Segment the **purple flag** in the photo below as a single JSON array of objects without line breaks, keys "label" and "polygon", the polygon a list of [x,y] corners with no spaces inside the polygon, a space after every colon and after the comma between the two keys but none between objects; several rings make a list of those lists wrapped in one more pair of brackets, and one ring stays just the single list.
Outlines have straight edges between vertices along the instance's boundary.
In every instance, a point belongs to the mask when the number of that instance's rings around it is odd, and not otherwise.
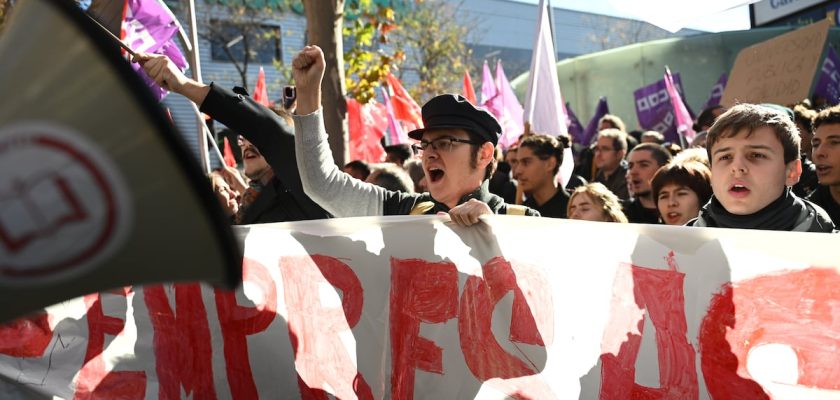
[{"label": "purple flag", "polygon": [[834,49],[829,46],[828,52],[824,60],[814,91],[814,95],[824,97],[829,105],[834,105],[840,103],[840,69],[840,59]]},{"label": "purple flag", "polygon": [[710,107],[719,105],[725,88],[727,83],[728,77],[727,73],[723,73],[717,82],[713,87],[711,91],[710,95],[708,99],[704,105],[701,111],[706,109]]},{"label": "purple flag", "polygon": [[388,91],[383,89],[382,92],[388,123],[388,133],[385,137],[386,145],[395,145],[409,142],[407,136],[399,122],[396,120]]},{"label": "purple flag", "polygon": [[[663,134],[666,140],[675,143],[680,143],[674,111],[664,78],[652,84],[636,90],[634,94],[637,115],[640,126],[646,130],[654,130]],[[679,72],[672,75],[674,84],[678,93],[683,97],[683,92]]]},{"label": "purple flag", "polygon": [[576,115],[573,111],[568,101],[565,105],[566,109],[567,118],[566,122],[567,126],[567,130],[572,139],[574,143],[582,144],[584,140],[584,128],[581,124]]},{"label": "purple flag", "polygon": [[[172,39],[178,31],[178,26],[171,13],[159,2],[155,0],[128,0],[128,7],[122,29],[124,33],[123,40],[130,48],[137,52],[153,53],[166,55],[182,70],[186,68],[187,62],[175,44]],[[155,84],[142,72],[139,64],[131,63],[132,67],[136,70],[148,85],[159,101],[169,93]]]},{"label": "purple flag", "polygon": [[599,128],[598,123],[603,116],[609,113],[609,109],[606,97],[600,97],[595,113],[589,122],[584,132],[582,141],[580,142],[585,146],[590,145],[596,136]]}]

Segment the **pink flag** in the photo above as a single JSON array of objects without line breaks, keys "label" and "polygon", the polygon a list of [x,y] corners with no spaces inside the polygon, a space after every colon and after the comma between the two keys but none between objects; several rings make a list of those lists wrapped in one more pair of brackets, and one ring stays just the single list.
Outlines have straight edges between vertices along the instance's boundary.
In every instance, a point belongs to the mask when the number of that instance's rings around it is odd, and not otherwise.
[{"label": "pink flag", "polygon": [[666,65],[664,78],[666,87],[676,118],[676,128],[678,134],[685,138],[686,143],[690,143],[695,137],[695,133],[692,128],[693,123],[692,119],[675,86],[669,69]]},{"label": "pink flag", "polygon": [[471,78],[469,74],[468,70],[465,69],[463,81],[463,87],[462,91],[465,98],[473,104],[476,105],[478,104],[475,92],[473,86]]},{"label": "pink flag", "polygon": [[524,127],[522,119],[524,112],[523,108],[517,98],[511,87],[502,67],[501,59],[497,62],[496,75],[496,83],[498,90],[497,97],[501,98],[497,105],[501,104],[500,114],[496,115],[502,128],[502,135],[499,140],[499,145],[505,150],[518,139],[524,131]]},{"label": "pink flag", "polygon": [[255,89],[252,96],[255,101],[269,108],[269,102],[266,85],[265,78],[265,73],[262,66],[260,67],[256,84]]},{"label": "pink flag", "polygon": [[495,106],[498,100],[496,98],[498,90],[489,67],[485,59],[483,67],[481,94],[482,95],[481,106],[485,108],[494,115],[498,115],[496,110],[502,108]]},{"label": "pink flag", "polygon": [[386,145],[393,145],[405,143],[408,143],[408,138],[401,125],[394,115],[393,109],[388,91],[383,89],[382,91],[384,107],[386,112],[388,125],[388,134],[385,136],[386,140]]}]

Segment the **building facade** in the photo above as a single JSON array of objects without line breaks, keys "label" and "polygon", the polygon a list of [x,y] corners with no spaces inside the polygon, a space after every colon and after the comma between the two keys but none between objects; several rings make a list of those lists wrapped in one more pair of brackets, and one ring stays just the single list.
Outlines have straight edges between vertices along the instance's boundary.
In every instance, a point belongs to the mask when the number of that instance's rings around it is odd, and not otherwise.
[{"label": "building facade", "polygon": [[[478,71],[485,60],[494,65],[497,60],[501,60],[509,79],[529,70],[537,17],[537,5],[510,0],[444,0],[455,6],[458,20],[469,24],[471,32],[466,45],[472,49],[474,71]],[[644,22],[553,7],[552,22],[558,61],[571,57],[645,41],[669,37],[691,35],[699,31],[683,30],[674,35]],[[264,67],[270,99],[279,99],[281,88],[288,82],[288,75],[275,68],[272,58],[280,60],[280,65],[290,65],[292,58],[305,44],[306,21],[300,8],[263,22],[266,29],[276,29],[279,39],[261,49],[262,57],[249,63],[247,77],[248,91],[253,91],[259,67]],[[200,0],[197,4],[196,18],[199,31],[199,52],[203,81],[228,86],[242,86],[242,81],[234,64],[228,59],[222,46],[213,44],[206,39],[208,26],[229,17],[222,8]],[[179,95],[170,95],[164,101],[164,106],[169,108],[174,121],[190,147],[198,157],[198,129],[191,105]],[[232,40],[228,45],[229,52],[241,51],[239,42]],[[182,11],[173,6],[175,14],[184,21]],[[211,164],[219,165],[217,158],[211,151]],[[475,86],[480,88],[480,75],[473,78]],[[404,78],[406,85],[414,84],[410,75]]]}]

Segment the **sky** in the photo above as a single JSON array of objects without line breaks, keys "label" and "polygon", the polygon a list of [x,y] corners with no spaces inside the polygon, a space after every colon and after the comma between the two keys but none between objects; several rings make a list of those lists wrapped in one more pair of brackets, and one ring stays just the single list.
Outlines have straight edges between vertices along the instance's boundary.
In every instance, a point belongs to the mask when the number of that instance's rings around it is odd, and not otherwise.
[{"label": "sky", "polygon": [[[745,5],[703,18],[699,21],[686,26],[688,28],[711,32],[717,32],[750,29],[749,6]],[[613,6],[609,0],[551,0],[551,5],[556,8],[564,8],[574,10],[620,17],[628,17]],[[513,0],[516,1],[533,4],[537,4],[539,0]],[[679,4],[679,1],[672,1],[671,4]],[[702,0],[686,0],[689,1],[704,1]]]}]

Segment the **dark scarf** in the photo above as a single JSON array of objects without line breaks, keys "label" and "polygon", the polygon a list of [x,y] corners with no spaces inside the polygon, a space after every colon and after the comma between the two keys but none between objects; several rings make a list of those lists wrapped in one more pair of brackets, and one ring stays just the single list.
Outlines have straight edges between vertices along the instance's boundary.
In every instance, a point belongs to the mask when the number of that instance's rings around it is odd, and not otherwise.
[{"label": "dark scarf", "polygon": [[792,194],[791,189],[787,186],[780,197],[761,210],[749,215],[736,215],[728,212],[714,196],[701,210],[701,214],[706,221],[708,226],[714,226],[726,228],[752,229],[786,231],[791,231],[795,226],[806,206],[799,198]]}]

